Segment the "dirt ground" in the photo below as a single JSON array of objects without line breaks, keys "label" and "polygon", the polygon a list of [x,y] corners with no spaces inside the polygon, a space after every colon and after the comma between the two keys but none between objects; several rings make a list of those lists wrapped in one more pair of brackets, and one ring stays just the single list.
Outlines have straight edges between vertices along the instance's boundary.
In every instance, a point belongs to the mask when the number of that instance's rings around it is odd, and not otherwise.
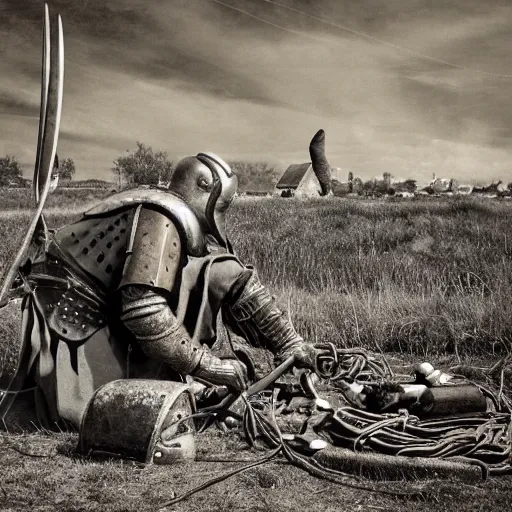
[{"label": "dirt ground", "polygon": [[[164,506],[169,500],[184,494],[209,480],[263,458],[268,453],[251,449],[236,432],[224,433],[214,428],[196,436],[196,460],[171,466],[145,465],[128,461],[87,459],[77,452],[78,436],[74,434],[39,433],[19,435],[0,433],[0,511],[103,511],[110,512],[133,511],[224,511],[231,510],[251,512],[307,510],[311,512],[328,512],[337,510],[368,511],[378,510],[403,512],[442,511],[489,511],[508,510],[512,501],[512,476],[490,478],[486,481],[468,482],[457,478],[414,481],[377,481],[351,476],[344,478],[342,484],[331,483],[310,475],[302,469],[290,465],[281,457],[233,476],[201,491],[173,506]],[[405,377],[411,368],[407,358],[388,355],[394,371]],[[448,368],[454,359],[446,358],[440,366]],[[472,360],[472,366],[484,362]]]},{"label": "dirt ground", "polygon": [[[172,466],[145,465],[124,461],[94,461],[83,458],[76,453],[77,435],[68,434],[0,435],[0,510],[11,511],[31,510],[38,511],[141,511],[160,510],[173,511],[235,510],[251,512],[308,510],[312,512],[325,512],[337,510],[370,511],[374,510],[419,511],[474,511],[507,510],[512,499],[512,477],[497,477],[471,485],[457,480],[431,480],[416,482],[378,482],[352,477],[346,477],[346,485],[333,484],[311,476],[299,468],[290,466],[281,458],[236,475],[208,488],[173,506],[162,508],[166,502],[227,471],[244,466],[243,461],[254,460],[263,457],[264,453],[251,450],[234,434],[210,433],[197,435],[197,460]],[[400,497],[384,494],[390,492],[406,493]],[[218,462],[219,458],[231,462]]]}]

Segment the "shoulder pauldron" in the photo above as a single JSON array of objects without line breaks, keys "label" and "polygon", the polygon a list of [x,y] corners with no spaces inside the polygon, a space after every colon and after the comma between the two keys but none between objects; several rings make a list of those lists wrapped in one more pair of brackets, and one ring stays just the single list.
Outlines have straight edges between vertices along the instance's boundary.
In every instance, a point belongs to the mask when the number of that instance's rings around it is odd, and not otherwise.
[{"label": "shoulder pauldron", "polygon": [[196,215],[182,199],[172,193],[156,189],[146,189],[136,190],[129,190],[110,196],[94,207],[85,213],[85,218],[92,218],[100,216],[104,216],[109,213],[140,205],[147,205],[155,207],[172,220],[178,229],[186,247],[188,254],[197,257],[206,255],[206,248],[205,237]]},{"label": "shoulder pauldron", "polygon": [[129,244],[127,248],[127,258],[120,287],[131,285],[144,285],[169,290],[173,288],[182,260],[182,255],[180,237],[176,226],[168,217],[158,211],[140,206],[135,214]]}]

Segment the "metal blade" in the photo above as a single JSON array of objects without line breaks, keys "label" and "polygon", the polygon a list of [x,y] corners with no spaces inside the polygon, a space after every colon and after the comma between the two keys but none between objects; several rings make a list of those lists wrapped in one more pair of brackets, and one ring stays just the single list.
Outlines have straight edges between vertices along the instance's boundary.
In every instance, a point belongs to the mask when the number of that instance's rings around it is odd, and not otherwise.
[{"label": "metal blade", "polygon": [[[46,16],[49,9],[45,5],[45,37],[46,35],[46,27],[49,27],[50,43],[50,48],[44,48],[42,52],[50,55],[49,77],[46,103],[42,101],[41,108],[42,113],[40,122],[43,126],[40,141],[38,145],[39,171],[37,189],[39,193],[39,200],[36,211],[22,243],[4,279],[0,293],[0,307],[6,303],[12,285],[19,271],[20,266],[24,265],[35,231],[39,224],[43,208],[50,189],[51,177],[57,146],[62,106],[64,67],[64,48],[61,15],[49,18],[51,23],[46,24]],[[45,95],[43,90],[47,87],[43,77],[42,86],[42,100]],[[45,59],[43,65],[43,76],[46,76]],[[43,41],[46,43],[46,36]]]},{"label": "metal blade", "polygon": [[44,123],[44,132],[41,144],[40,162],[38,182],[38,190],[40,196],[49,184],[51,180],[51,176],[55,159],[59,130],[62,105],[63,71],[64,71],[63,52],[63,43],[62,24],[60,15],[50,17],[50,63],[48,93],[46,107],[46,113]]},{"label": "metal blade", "polygon": [[40,114],[39,118],[38,137],[34,173],[32,186],[36,205],[39,201],[40,191],[40,181],[41,163],[42,143],[43,141],[47,107],[49,82],[50,64],[50,28],[49,9],[46,2],[44,7],[43,28],[43,44],[42,61],[41,84]]}]

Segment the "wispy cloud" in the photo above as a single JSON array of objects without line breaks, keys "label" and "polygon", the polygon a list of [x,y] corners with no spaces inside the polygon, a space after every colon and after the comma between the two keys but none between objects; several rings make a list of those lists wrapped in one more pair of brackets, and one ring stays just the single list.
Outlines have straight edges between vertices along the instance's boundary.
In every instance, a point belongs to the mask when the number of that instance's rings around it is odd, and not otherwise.
[{"label": "wispy cloud", "polygon": [[[494,75],[512,74],[508,43],[512,34],[512,6],[509,1],[445,0],[361,0],[357,2],[338,0],[283,0],[277,3],[294,8],[295,12],[264,0],[221,0],[227,7],[210,0],[55,0],[51,7],[62,12],[66,38],[66,76],[60,153],[75,158],[79,174],[97,176],[108,171],[113,160],[140,139],[177,157],[203,150],[212,150],[228,158],[265,159],[284,165],[308,159],[308,142],[317,129],[325,128],[330,162],[368,178],[386,171],[426,179],[434,172],[464,179],[512,179],[508,161],[512,147],[512,80]],[[28,166],[35,150],[39,93],[40,40],[42,0],[0,0],[0,16],[7,21],[0,28],[0,153],[16,153]]]}]

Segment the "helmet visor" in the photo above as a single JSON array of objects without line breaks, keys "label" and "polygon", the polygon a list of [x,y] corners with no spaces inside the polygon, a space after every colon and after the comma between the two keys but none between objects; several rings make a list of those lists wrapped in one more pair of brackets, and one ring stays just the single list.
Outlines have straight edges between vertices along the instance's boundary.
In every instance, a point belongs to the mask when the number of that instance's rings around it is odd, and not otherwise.
[{"label": "helmet visor", "polygon": [[212,153],[198,153],[197,158],[211,170],[215,180],[215,184],[206,207],[206,214],[207,220],[214,234],[223,245],[226,245],[225,217],[225,213],[232,201],[236,193],[238,182],[237,176],[233,173],[228,164],[224,162],[221,158]]}]

